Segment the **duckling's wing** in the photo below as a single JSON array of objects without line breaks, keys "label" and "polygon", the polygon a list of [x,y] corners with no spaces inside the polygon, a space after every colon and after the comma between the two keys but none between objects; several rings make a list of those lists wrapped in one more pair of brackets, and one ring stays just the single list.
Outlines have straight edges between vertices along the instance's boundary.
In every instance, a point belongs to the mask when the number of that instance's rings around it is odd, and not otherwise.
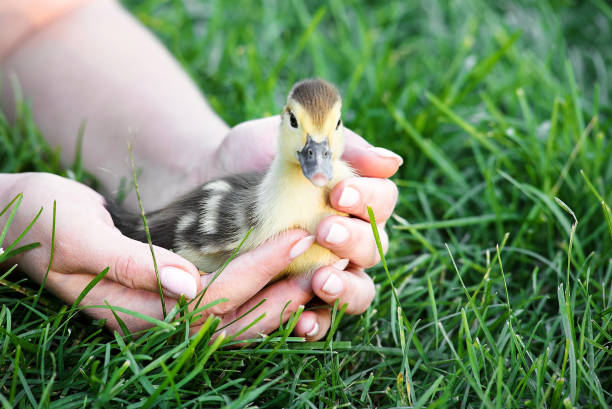
[{"label": "duckling's wing", "polygon": [[221,251],[233,251],[255,223],[255,193],[263,175],[259,174],[247,174],[228,177],[204,185],[190,195],[182,199],[177,203],[181,211],[177,219],[175,227],[175,244],[177,248],[196,248],[200,251],[206,253]]},{"label": "duckling's wing", "polygon": [[[263,178],[263,172],[230,176],[209,182],[190,192],[164,208],[147,214],[147,222],[153,244],[176,251],[203,269],[211,271],[210,262],[203,266],[198,262],[202,259],[219,259],[230,255],[247,233],[255,224],[255,200],[257,189]],[[146,238],[144,227],[140,216],[127,212],[112,201],[107,201],[107,207],[117,228],[126,236],[145,242]]]}]

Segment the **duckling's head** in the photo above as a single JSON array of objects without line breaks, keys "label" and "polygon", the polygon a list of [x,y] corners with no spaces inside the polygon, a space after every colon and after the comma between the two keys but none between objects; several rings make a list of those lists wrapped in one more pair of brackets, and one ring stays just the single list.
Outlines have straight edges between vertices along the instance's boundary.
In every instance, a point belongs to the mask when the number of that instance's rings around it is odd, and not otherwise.
[{"label": "duckling's head", "polygon": [[285,160],[300,166],[305,177],[318,187],[326,186],[333,177],[333,162],[341,157],[344,149],[344,140],[341,117],[341,98],[336,88],[332,85],[320,79],[309,79],[296,83],[289,94],[286,105],[281,116],[281,128],[278,146],[281,157]]}]

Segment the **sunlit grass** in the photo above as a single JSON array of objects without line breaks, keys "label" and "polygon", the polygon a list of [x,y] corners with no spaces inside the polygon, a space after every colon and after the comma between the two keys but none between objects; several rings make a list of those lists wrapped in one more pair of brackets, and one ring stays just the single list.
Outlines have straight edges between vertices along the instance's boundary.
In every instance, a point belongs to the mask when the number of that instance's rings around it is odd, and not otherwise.
[{"label": "sunlit grass", "polygon": [[[335,306],[333,330],[325,341],[309,344],[291,335],[294,319],[269,337],[256,339],[241,348],[220,348],[235,341],[220,338],[212,342],[218,323],[209,319],[198,334],[189,337],[188,325],[196,316],[183,305],[169,311],[165,321],[151,320],[153,328],[134,338],[110,333],[45,292],[14,270],[0,274],[0,403],[5,407],[246,407],[322,407],[599,408],[611,405],[612,279],[612,145],[611,141],[612,9],[604,2],[486,2],[388,1],[377,4],[354,1],[181,2],[125,0],[124,4],[160,37],[204,91],[215,110],[230,124],[279,112],[290,84],[304,77],[321,76],[337,84],[344,95],[344,122],[371,142],[397,151],[405,160],[395,180],[400,188],[399,207],[387,227],[391,238],[386,270],[381,266],[370,270],[379,290],[370,309],[358,317],[343,316],[341,306]],[[84,177],[77,158],[71,173],[59,167],[57,154],[45,146],[26,107],[21,105],[18,124],[10,125],[0,116],[0,172],[43,170]],[[13,198],[3,198],[2,209]]]}]

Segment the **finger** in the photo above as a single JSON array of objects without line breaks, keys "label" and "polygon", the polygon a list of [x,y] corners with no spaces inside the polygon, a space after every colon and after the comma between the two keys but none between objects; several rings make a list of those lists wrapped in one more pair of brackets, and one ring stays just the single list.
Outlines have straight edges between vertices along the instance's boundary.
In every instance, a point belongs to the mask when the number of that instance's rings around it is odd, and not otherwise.
[{"label": "finger", "polygon": [[203,297],[203,304],[224,298],[228,301],[215,305],[209,311],[215,314],[222,315],[235,310],[255,295],[275,277],[291,264],[293,259],[305,252],[314,242],[314,236],[310,236],[307,232],[300,230],[292,230],[269,240],[257,248],[239,256],[230,263],[213,282],[215,274],[206,275],[201,278],[203,287],[208,287]]},{"label": "finger", "polygon": [[[370,267],[376,264],[380,261],[380,256],[375,242],[370,223],[358,219],[339,216],[330,216],[322,221],[317,227],[316,235],[318,243],[332,251],[341,258],[348,258],[352,263],[364,268]],[[382,227],[379,227],[379,233],[383,251],[386,252],[388,245],[388,236]]]},{"label": "finger", "polygon": [[[291,314],[295,313],[300,306],[306,304],[313,296],[310,280],[297,276],[279,281],[264,289],[254,297],[249,300],[231,314],[224,317],[221,326],[226,325],[238,317],[247,314],[237,321],[232,323],[225,329],[228,334],[237,334],[259,317],[264,316],[258,322],[236,338],[241,340],[253,338],[263,334],[268,334],[276,329],[290,318]],[[253,308],[264,300],[266,300],[256,308]]]},{"label": "finger", "polygon": [[372,208],[377,223],[384,223],[391,215],[397,201],[398,194],[398,190],[395,184],[388,179],[370,178],[361,177],[346,179],[338,183],[332,190],[330,194],[330,201],[333,207],[343,212],[351,214],[369,222],[369,217],[367,209],[368,206]]},{"label": "finger", "polygon": [[401,157],[393,152],[384,148],[374,147],[368,143],[361,137],[349,129],[344,128],[344,132],[347,142],[343,156],[360,175],[369,177],[386,178],[390,177],[395,174],[404,161]]},{"label": "finger", "polygon": [[[154,293],[158,292],[158,283],[150,247],[147,243],[143,243],[124,236],[114,228],[101,221],[93,221],[89,226],[94,234],[84,235],[82,240],[64,240],[56,241],[56,256],[53,263],[54,270],[69,273],[83,273],[96,274],[108,267],[107,279],[129,288],[149,291]],[[191,263],[175,253],[157,246],[153,246],[160,281],[162,288],[167,295],[177,298],[181,295],[192,299],[202,288],[198,269]]]},{"label": "finger", "polygon": [[346,314],[360,314],[367,310],[373,300],[375,293],[375,288],[372,279],[361,269],[339,270],[331,266],[327,266],[321,268],[314,273],[312,280],[312,286],[313,290],[318,297],[326,303],[332,304],[338,299],[340,307],[347,303]]},{"label": "finger", "polygon": [[304,311],[301,315],[295,328],[294,329],[294,333],[298,336],[304,337],[308,341],[316,341],[323,338],[329,330],[331,322],[331,314],[329,308],[318,308],[308,311]]}]

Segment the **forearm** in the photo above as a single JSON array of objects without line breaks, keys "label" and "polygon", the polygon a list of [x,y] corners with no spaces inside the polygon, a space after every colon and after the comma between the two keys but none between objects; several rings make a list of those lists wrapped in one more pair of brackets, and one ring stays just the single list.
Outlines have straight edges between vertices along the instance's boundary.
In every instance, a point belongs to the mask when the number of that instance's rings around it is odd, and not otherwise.
[{"label": "forearm", "polygon": [[[144,169],[139,179],[145,207],[154,208],[196,185],[208,177],[214,152],[228,130],[227,125],[214,113],[196,87],[161,44],[117,4],[110,0],[95,0],[71,12],[38,31],[21,43],[0,63],[3,79],[2,109],[13,117],[14,98],[7,81],[14,74],[19,83],[25,98],[31,102],[35,121],[51,145],[60,147],[63,161],[69,165],[74,157],[78,130],[83,121],[87,122],[81,154],[84,166],[95,175],[105,188],[111,191],[116,189],[122,177],[132,178],[126,141],[132,142],[136,166]],[[136,202],[132,194],[127,203],[134,208]]]}]

